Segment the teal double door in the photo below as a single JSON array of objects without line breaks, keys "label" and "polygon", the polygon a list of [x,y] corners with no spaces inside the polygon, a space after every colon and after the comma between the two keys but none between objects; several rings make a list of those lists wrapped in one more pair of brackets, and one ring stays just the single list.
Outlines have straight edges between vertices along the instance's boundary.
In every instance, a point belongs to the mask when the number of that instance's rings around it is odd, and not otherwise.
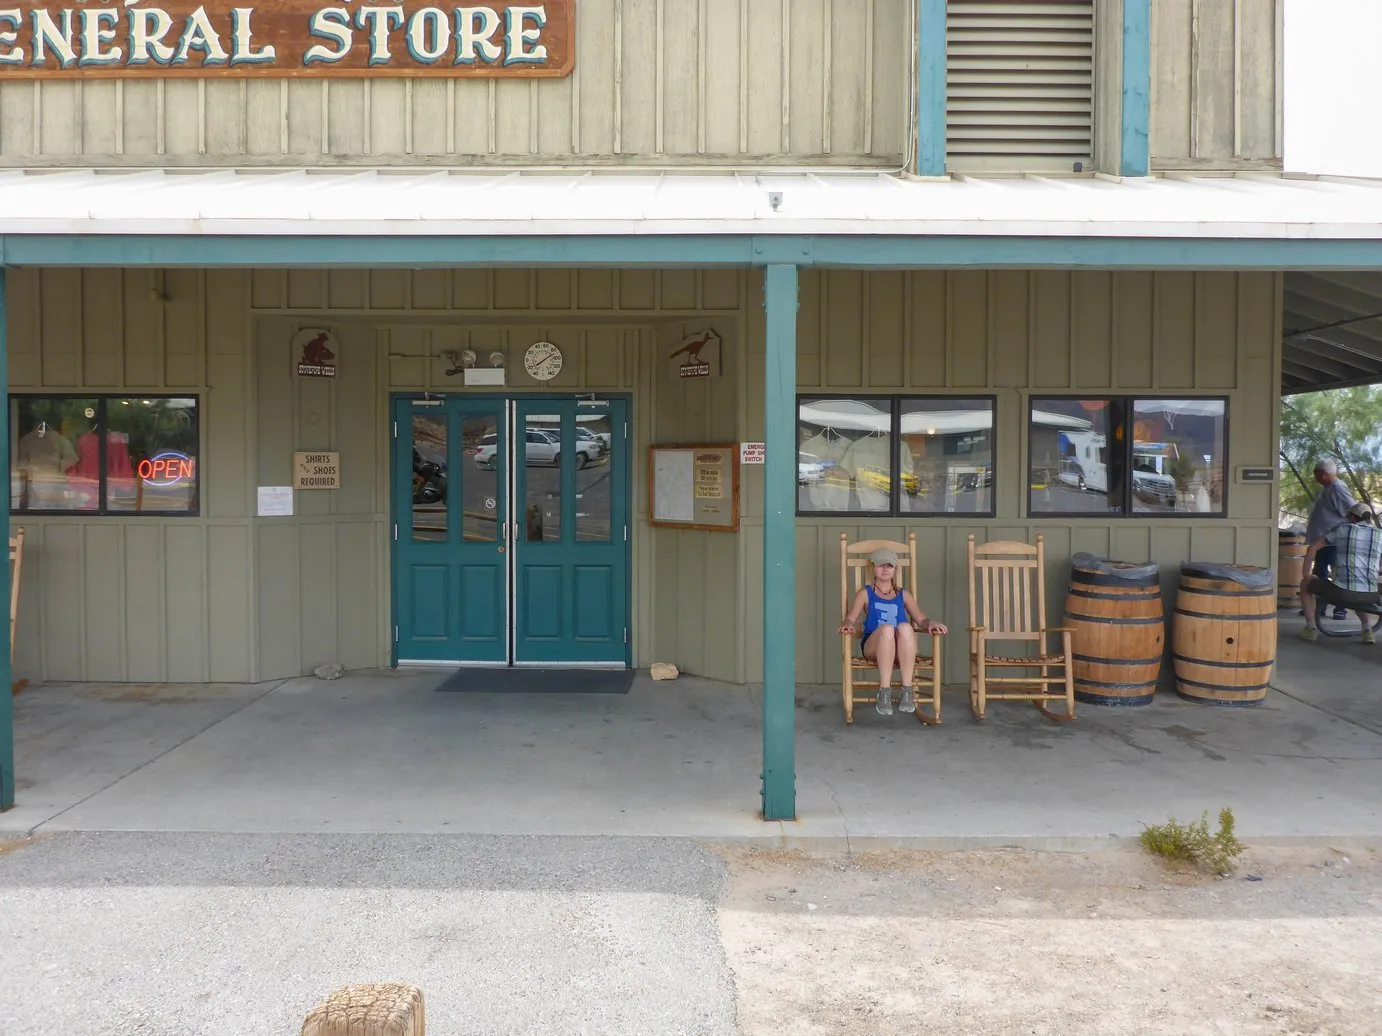
[{"label": "teal double door", "polygon": [[426,398],[396,397],[393,406],[393,592],[396,662],[508,665],[629,665],[629,475],[627,401],[567,398],[450,396]]}]

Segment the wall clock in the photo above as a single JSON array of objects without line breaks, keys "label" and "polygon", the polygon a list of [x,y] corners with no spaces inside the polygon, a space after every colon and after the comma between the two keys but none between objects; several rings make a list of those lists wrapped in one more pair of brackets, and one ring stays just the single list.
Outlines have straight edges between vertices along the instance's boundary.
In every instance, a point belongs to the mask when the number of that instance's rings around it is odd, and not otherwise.
[{"label": "wall clock", "polygon": [[524,363],[527,373],[536,380],[544,382],[549,381],[559,374],[563,365],[562,353],[556,345],[550,342],[540,341],[530,346],[525,353]]}]

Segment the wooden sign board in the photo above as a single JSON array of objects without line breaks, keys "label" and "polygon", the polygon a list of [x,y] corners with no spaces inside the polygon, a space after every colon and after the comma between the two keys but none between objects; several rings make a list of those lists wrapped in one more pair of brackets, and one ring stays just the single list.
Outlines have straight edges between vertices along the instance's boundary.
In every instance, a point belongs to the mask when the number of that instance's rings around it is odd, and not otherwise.
[{"label": "wooden sign board", "polygon": [[340,471],[339,452],[295,452],[293,468],[293,488],[299,490],[340,490]]},{"label": "wooden sign board", "polygon": [[655,446],[650,448],[649,469],[650,525],[721,531],[737,531],[739,522],[739,452],[737,443],[681,446]]},{"label": "wooden sign board", "polygon": [[575,0],[547,0],[543,3],[446,6],[416,0],[349,5],[313,0],[125,0],[124,4],[88,2],[48,3],[22,0],[0,12],[0,80],[121,78],[304,77],[564,77],[573,70],[575,57]]}]

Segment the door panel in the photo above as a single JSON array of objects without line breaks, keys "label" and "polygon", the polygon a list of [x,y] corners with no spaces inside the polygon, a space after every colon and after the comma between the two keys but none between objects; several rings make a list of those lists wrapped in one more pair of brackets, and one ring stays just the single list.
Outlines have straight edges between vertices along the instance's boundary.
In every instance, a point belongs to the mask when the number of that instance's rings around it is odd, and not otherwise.
[{"label": "door panel", "polygon": [[507,519],[505,425],[503,400],[396,400],[395,495],[398,524],[395,555],[397,658],[406,661],[486,661],[502,663],[508,661],[508,556],[502,533]]},{"label": "door panel", "polygon": [[523,530],[515,548],[517,597],[514,656],[517,663],[555,662],[628,664],[627,625],[628,544],[626,539],[628,470],[624,400],[611,400],[592,407],[573,400],[524,400],[516,402],[516,427],[523,429],[528,451],[523,464],[515,466],[515,498],[524,505]]}]

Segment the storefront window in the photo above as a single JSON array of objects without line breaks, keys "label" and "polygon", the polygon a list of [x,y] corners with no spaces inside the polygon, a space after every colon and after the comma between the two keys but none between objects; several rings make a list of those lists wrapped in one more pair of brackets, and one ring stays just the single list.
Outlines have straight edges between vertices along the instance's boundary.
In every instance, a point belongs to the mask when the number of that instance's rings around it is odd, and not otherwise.
[{"label": "storefront window", "polygon": [[798,462],[798,513],[802,515],[919,515],[952,513],[991,514],[993,506],[993,400],[942,397],[863,397],[855,398],[803,398],[799,400]]},{"label": "storefront window", "polygon": [[1029,513],[1069,515],[1225,514],[1226,402],[1221,398],[1141,399],[1114,397],[1097,399],[1035,398],[1031,401],[1029,433]]},{"label": "storefront window", "polygon": [[900,425],[902,448],[900,511],[905,513],[938,514],[954,513],[992,515],[994,507],[994,402],[990,399],[901,399]]},{"label": "storefront window", "polygon": [[13,396],[10,405],[11,465],[11,510],[15,513],[72,512],[96,513],[197,514],[200,493],[198,400],[188,397],[51,397]]},{"label": "storefront window", "polygon": [[1221,399],[1138,399],[1133,405],[1132,509],[1139,514],[1190,513],[1224,515],[1225,507],[1226,403]]}]

